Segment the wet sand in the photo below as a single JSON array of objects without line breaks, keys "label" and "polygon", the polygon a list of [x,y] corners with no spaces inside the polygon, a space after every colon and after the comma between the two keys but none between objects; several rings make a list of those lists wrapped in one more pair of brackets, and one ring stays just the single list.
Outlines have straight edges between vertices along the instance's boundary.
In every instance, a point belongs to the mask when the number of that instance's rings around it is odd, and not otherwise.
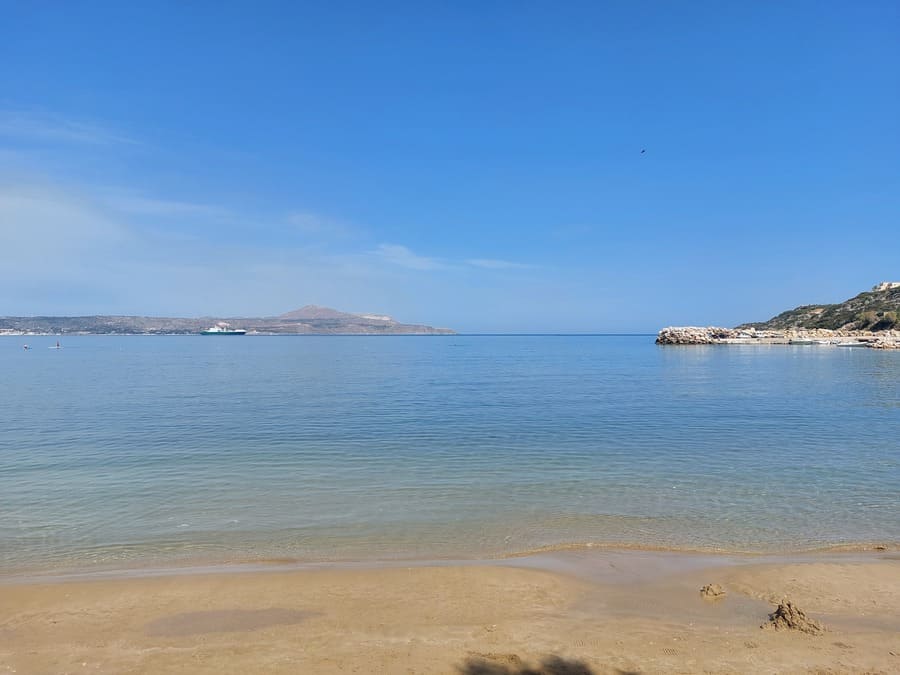
[{"label": "wet sand", "polygon": [[[896,553],[815,555],[774,558],[651,553],[638,551],[567,551],[488,563],[297,569],[276,566],[250,571],[216,570],[101,578],[70,578],[51,580],[0,579],[0,673],[456,673],[482,675],[541,672],[571,675],[589,673],[885,673],[900,672],[900,556]],[[776,602],[785,596],[828,628],[822,636],[760,629]],[[727,592],[722,600],[703,599],[698,591],[706,583],[719,583]]]}]

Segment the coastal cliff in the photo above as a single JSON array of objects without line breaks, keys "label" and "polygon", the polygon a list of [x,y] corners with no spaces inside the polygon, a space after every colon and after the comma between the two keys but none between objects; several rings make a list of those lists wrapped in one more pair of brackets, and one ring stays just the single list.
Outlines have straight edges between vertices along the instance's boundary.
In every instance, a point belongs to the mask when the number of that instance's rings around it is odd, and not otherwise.
[{"label": "coastal cliff", "polygon": [[661,345],[758,344],[811,344],[863,345],[879,349],[900,349],[900,282],[881,282],[871,289],[841,303],[822,305],[805,305],[781,313],[765,322],[745,323],[734,328],[714,327],[667,327],[658,332],[656,343]]}]

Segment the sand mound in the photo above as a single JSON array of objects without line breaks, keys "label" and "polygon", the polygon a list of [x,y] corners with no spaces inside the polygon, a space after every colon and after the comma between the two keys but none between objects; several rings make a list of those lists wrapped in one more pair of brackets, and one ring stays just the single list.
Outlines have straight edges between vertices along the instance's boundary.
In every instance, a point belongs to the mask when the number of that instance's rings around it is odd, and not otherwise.
[{"label": "sand mound", "polygon": [[773,613],[769,615],[768,621],[761,626],[761,628],[779,630],[796,630],[813,635],[821,635],[825,630],[824,626],[819,622],[806,616],[804,612],[787,600],[782,600]]},{"label": "sand mound", "polygon": [[701,596],[705,599],[716,600],[724,598],[726,594],[725,590],[721,585],[713,583],[714,584],[708,584],[702,587],[700,591]]}]

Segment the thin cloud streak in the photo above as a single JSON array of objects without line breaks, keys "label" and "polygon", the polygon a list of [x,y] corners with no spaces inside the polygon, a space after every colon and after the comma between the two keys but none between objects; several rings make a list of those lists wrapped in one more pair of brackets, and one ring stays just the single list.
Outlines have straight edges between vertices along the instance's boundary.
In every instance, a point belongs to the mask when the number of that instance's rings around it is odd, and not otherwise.
[{"label": "thin cloud streak", "polygon": [[531,269],[534,269],[534,265],[527,264],[497,259],[492,259],[477,258],[473,259],[469,259],[465,261],[468,265],[484,269],[493,270]]},{"label": "thin cloud streak", "polygon": [[391,264],[410,269],[424,271],[438,271],[459,270],[468,267],[484,270],[499,271],[535,269],[534,265],[499,259],[483,258],[471,258],[460,261],[444,260],[433,257],[417,254],[407,247],[399,244],[381,244],[372,254]]},{"label": "thin cloud streak", "polygon": [[372,253],[377,257],[391,264],[410,269],[423,271],[438,270],[445,269],[449,266],[434,258],[418,255],[405,246],[394,244],[382,244]]},{"label": "thin cloud streak", "polygon": [[138,141],[126,135],[102,126],[44,113],[5,110],[0,112],[0,136],[22,141],[101,145],[139,145]]},{"label": "thin cloud streak", "polygon": [[288,225],[300,233],[309,236],[323,238],[347,238],[357,234],[356,229],[340,221],[314,213],[300,210],[288,213],[285,219]]},{"label": "thin cloud streak", "polygon": [[220,219],[231,219],[236,216],[227,209],[216,205],[159,199],[136,195],[124,195],[110,197],[110,205],[126,213],[141,215],[170,217],[185,216],[201,216]]}]

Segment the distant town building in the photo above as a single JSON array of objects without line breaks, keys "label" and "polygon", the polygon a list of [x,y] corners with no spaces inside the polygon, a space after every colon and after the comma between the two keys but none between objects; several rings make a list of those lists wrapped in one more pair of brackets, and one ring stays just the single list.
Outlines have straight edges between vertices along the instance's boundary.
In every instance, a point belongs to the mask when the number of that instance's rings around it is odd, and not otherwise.
[{"label": "distant town building", "polygon": [[896,288],[900,288],[900,281],[891,282],[885,281],[874,286],[872,290],[875,292],[888,290]]}]

